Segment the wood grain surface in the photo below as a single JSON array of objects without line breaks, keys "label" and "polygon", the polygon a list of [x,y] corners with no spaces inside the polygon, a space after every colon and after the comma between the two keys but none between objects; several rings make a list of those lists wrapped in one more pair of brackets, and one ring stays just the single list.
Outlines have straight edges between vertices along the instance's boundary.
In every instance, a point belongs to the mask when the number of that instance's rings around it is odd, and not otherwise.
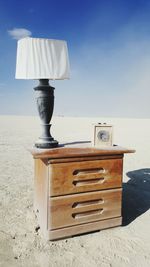
[{"label": "wood grain surface", "polygon": [[[101,220],[116,217],[121,217],[121,203],[122,189],[115,189],[113,190],[104,190],[96,192],[85,193],[67,196],[57,197],[50,198],[49,203],[49,229],[55,229],[89,222]],[[86,233],[86,228],[85,231]]]},{"label": "wood grain surface", "polygon": [[104,148],[86,147],[60,147],[52,149],[40,149],[36,148],[30,149],[30,151],[32,154],[34,158],[41,158],[41,159],[45,158],[54,159],[62,158],[81,157],[85,156],[87,157],[91,156],[106,155],[117,155],[127,153],[133,153],[136,151],[134,150],[128,149],[117,146],[112,146]]},{"label": "wood grain surface", "polygon": [[87,192],[96,190],[100,190],[110,188],[117,188],[121,187],[122,183],[122,169],[123,159],[108,159],[106,160],[99,160],[75,162],[52,164],[49,165],[50,196],[56,196],[69,194],[83,192]]},{"label": "wood grain surface", "polygon": [[42,235],[46,238],[47,238],[48,222],[48,194],[49,183],[47,167],[46,163],[44,160],[36,159],[34,163],[35,163],[35,169],[34,188],[34,210],[38,219],[38,222],[41,229]]},{"label": "wood grain surface", "polygon": [[73,227],[67,227],[59,229],[54,230],[50,230],[49,233],[49,240],[59,240],[57,239],[73,236],[84,233],[88,233],[93,231],[105,229],[114,227],[119,226],[122,224],[122,217],[116,217],[118,218],[113,218],[111,219],[98,221],[84,224],[72,226]]},{"label": "wood grain surface", "polygon": [[40,226],[42,235],[52,240],[91,231],[103,229],[120,225],[122,220],[121,214],[122,198],[122,179],[123,159],[124,153],[132,153],[135,151],[116,146],[114,147],[108,147],[104,149],[99,149],[91,147],[57,147],[59,148],[45,150],[41,149],[33,149],[32,152],[35,162],[35,197],[34,206],[37,213],[39,225]]}]

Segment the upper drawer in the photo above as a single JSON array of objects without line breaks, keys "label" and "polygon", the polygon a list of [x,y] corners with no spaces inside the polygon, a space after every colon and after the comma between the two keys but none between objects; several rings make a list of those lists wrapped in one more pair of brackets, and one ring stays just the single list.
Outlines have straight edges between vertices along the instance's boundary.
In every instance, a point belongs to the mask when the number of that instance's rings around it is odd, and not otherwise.
[{"label": "upper drawer", "polygon": [[109,159],[107,160],[99,160],[89,161],[75,162],[61,163],[53,164],[49,165],[49,169],[50,189],[49,195],[52,196],[64,195],[69,194],[82,192],[86,192],[104,189],[111,188],[116,188],[121,187],[122,179],[122,159]]}]

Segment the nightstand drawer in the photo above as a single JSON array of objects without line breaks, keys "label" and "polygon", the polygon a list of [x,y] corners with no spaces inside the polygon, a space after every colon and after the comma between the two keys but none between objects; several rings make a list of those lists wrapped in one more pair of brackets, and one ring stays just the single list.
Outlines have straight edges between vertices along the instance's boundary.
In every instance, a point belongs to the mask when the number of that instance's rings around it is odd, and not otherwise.
[{"label": "nightstand drawer", "polygon": [[108,159],[106,160],[99,160],[89,161],[73,162],[61,163],[51,164],[49,167],[49,173],[50,187],[49,196],[56,196],[69,194],[76,193],[87,192],[110,188],[117,188],[121,187],[122,179],[122,167],[123,159]]},{"label": "nightstand drawer", "polygon": [[116,189],[112,190],[106,190],[95,192],[85,193],[67,196],[55,197],[50,198],[49,205],[50,216],[49,217],[49,229],[56,229],[69,226],[75,225],[107,219],[121,216],[121,205],[122,189]]}]

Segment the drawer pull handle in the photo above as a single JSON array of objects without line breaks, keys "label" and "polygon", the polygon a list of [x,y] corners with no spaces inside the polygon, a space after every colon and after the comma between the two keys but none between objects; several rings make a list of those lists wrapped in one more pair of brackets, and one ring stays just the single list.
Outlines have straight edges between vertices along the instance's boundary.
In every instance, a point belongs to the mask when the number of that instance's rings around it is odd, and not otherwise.
[{"label": "drawer pull handle", "polygon": [[84,211],[86,212],[77,213],[73,213],[72,216],[74,219],[80,219],[80,218],[88,216],[88,217],[91,216],[95,215],[99,215],[103,213],[103,209],[96,209],[98,210]]},{"label": "drawer pull handle", "polygon": [[95,199],[97,200],[92,200],[80,202],[75,202],[72,206],[72,208],[79,208],[91,205],[96,205],[104,203],[104,200],[102,199]]},{"label": "drawer pull handle", "polygon": [[106,178],[103,177],[99,178],[92,179],[80,180],[75,180],[73,181],[73,185],[78,186],[90,185],[94,184],[103,183],[105,179]]},{"label": "drawer pull handle", "polygon": [[95,174],[100,174],[105,172],[105,169],[103,168],[93,168],[89,169],[81,169],[73,171],[73,175],[81,175],[92,174],[90,173]]}]

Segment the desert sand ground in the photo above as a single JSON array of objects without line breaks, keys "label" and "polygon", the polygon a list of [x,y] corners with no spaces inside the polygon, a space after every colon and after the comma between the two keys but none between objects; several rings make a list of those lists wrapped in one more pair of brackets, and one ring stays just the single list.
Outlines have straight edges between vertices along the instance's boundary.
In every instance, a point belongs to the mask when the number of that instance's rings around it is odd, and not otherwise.
[{"label": "desert sand ground", "polygon": [[137,149],[135,154],[127,154],[124,159],[123,194],[123,226],[74,237],[53,242],[47,241],[40,237],[40,232],[35,231],[37,224],[33,211],[34,171],[33,159],[28,150],[33,144],[40,134],[40,124],[38,117],[1,116],[0,119],[0,267],[46,267],[50,266],[69,267],[94,267],[98,266],[103,267],[122,267],[126,266],[143,267],[150,267],[150,119],[145,119],[77,118],[53,117],[52,135],[62,143],[85,141],[91,141],[92,123],[103,122],[114,124],[114,143],[129,148]]}]

